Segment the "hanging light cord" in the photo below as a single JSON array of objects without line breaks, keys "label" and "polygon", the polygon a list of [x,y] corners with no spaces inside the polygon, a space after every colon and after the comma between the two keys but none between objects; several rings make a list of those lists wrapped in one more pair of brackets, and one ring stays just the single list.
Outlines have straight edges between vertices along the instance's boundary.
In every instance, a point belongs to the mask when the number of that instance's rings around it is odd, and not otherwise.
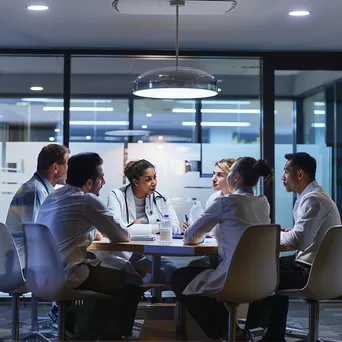
[{"label": "hanging light cord", "polygon": [[178,66],[179,50],[179,6],[177,2],[176,9],[176,39],[175,43],[176,49],[176,70],[178,70]]}]

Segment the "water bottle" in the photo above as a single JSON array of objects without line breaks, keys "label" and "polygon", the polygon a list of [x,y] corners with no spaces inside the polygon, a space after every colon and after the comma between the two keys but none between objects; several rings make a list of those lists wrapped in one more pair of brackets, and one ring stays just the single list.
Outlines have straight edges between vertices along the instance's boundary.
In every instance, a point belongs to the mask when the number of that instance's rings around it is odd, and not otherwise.
[{"label": "water bottle", "polygon": [[172,242],[172,223],[169,217],[166,213],[160,223],[160,242],[164,244],[168,244]]},{"label": "water bottle", "polygon": [[196,222],[199,217],[200,217],[203,212],[203,209],[200,201],[199,201],[194,198],[193,201],[193,205],[190,210],[189,213],[189,224],[191,225],[195,222]]}]

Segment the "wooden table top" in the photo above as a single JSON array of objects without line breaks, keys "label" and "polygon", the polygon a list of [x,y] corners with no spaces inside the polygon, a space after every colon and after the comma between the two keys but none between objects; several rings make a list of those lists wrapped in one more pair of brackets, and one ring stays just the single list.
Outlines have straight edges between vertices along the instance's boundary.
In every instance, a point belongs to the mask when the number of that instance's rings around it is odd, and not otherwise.
[{"label": "wooden table top", "polygon": [[[197,245],[184,245],[182,239],[173,239],[171,244],[161,244],[159,238],[158,234],[155,241],[141,241],[119,242],[111,242],[106,238],[104,238],[100,241],[94,241],[88,248],[88,250],[115,251],[124,251],[140,253],[150,255],[175,256],[195,256],[218,255],[216,239],[212,238],[206,239],[204,243]],[[292,251],[285,246],[284,246],[280,246],[280,252]]]},{"label": "wooden table top", "polygon": [[150,255],[175,256],[196,256],[217,255],[217,246],[215,238],[206,239],[204,243],[197,245],[184,245],[182,239],[173,239],[171,244],[164,244],[160,243],[158,234],[155,241],[141,241],[119,242],[111,242],[106,238],[104,238],[100,241],[94,241],[88,248],[88,250],[117,251],[124,251],[140,253]]}]

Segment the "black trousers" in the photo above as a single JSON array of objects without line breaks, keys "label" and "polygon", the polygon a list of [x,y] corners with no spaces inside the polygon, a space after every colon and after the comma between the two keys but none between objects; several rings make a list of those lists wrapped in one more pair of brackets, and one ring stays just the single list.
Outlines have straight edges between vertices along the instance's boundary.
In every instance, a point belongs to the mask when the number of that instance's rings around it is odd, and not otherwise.
[{"label": "black trousers", "polygon": [[142,290],[139,286],[133,285],[127,285],[125,279],[126,276],[124,272],[110,268],[104,267],[100,265],[94,266],[89,265],[89,277],[76,289],[85,290],[89,290],[112,296],[112,300],[95,300],[91,310],[87,314],[86,322],[83,329],[75,335],[75,340],[121,339],[121,336],[131,336],[137,307],[142,294]]},{"label": "black trousers", "polygon": [[[289,305],[289,297],[285,296],[271,296],[261,300],[250,304],[247,317],[246,328],[250,329],[258,327],[268,328],[265,340],[274,341],[284,341],[286,328],[286,324]],[[304,264],[295,261],[295,256],[280,257],[280,272],[278,290],[293,289],[299,289],[304,287],[307,282],[311,266]]]},{"label": "black trousers", "polygon": [[176,295],[178,301],[181,301],[190,314],[195,320],[209,338],[218,339],[226,336],[228,325],[228,313],[223,303],[209,297],[197,295],[192,295],[186,296],[181,294],[189,283],[199,274],[203,271],[208,269],[208,267],[184,267],[186,268],[181,268],[175,271],[171,279],[171,286]]}]

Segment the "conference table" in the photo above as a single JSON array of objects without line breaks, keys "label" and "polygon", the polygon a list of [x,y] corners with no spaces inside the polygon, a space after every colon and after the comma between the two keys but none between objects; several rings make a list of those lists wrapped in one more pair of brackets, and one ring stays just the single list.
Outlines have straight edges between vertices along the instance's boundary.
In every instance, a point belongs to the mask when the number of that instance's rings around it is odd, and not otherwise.
[{"label": "conference table", "polygon": [[[206,238],[203,243],[196,245],[184,245],[183,240],[181,239],[173,239],[170,244],[164,244],[160,242],[159,235],[156,235],[155,241],[141,241],[119,242],[111,242],[106,238],[104,238],[100,241],[94,241],[88,248],[88,250],[108,251],[117,252],[123,251],[132,252],[150,255],[152,259],[152,273],[151,282],[156,284],[161,283],[160,275],[161,259],[162,256],[175,256],[194,257],[214,255],[218,254],[217,244],[215,238]],[[152,296],[157,302],[161,301],[161,287],[156,287],[152,289]],[[284,246],[280,246],[280,252],[288,251],[288,249]]]},{"label": "conference table", "polygon": [[[132,252],[150,255],[152,259],[152,273],[151,282],[157,284],[161,282],[160,278],[161,256],[180,256],[193,257],[213,255],[217,255],[217,246],[216,239],[207,237],[203,243],[196,245],[184,245],[183,240],[181,239],[173,239],[170,244],[164,244],[160,242],[159,235],[156,235],[155,241],[141,241],[119,242],[111,242],[106,238],[104,238],[100,241],[94,241],[87,249],[91,251],[111,251],[116,252],[123,251]],[[152,297],[159,302],[161,301],[161,287],[156,287],[152,289]]]}]

